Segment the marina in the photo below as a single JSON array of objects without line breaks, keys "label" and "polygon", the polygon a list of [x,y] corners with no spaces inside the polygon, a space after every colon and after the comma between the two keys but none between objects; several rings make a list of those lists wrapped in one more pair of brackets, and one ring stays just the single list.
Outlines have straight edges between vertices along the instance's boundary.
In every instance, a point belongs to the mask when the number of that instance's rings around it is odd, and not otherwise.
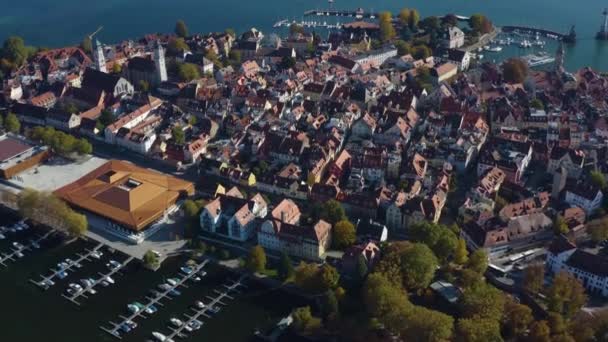
[{"label": "marina", "polygon": [[0,265],[7,267],[9,261],[13,262],[16,261],[15,257],[19,258],[24,256],[23,252],[27,250],[31,250],[34,248],[40,248],[40,243],[44,240],[51,236],[55,232],[50,231],[45,234],[41,236],[34,240],[30,240],[30,242],[26,245],[17,242],[13,242],[13,247],[11,253],[3,253],[0,258]]},{"label": "marina", "polygon": [[81,253],[77,253],[78,258],[75,261],[68,258],[63,262],[59,263],[56,268],[51,268],[51,274],[47,276],[41,275],[42,280],[36,281],[30,278],[30,282],[38,286],[44,290],[47,290],[55,284],[55,279],[60,278],[62,279],[68,276],[68,270],[70,273],[73,269],[82,267],[82,261],[91,261],[91,257],[97,253],[104,245],[99,243],[96,247],[91,250],[86,250],[86,253],[82,254]]},{"label": "marina", "polygon": [[77,305],[81,305],[77,299],[81,297],[88,298],[87,294],[93,294],[95,287],[99,285],[105,283],[107,287],[114,282],[112,277],[128,265],[135,258],[130,257],[121,263],[110,268],[110,271],[104,274],[105,273],[98,272],[99,278],[92,281],[87,285],[80,290],[81,291],[76,291],[71,295],[62,294],[63,297]]},{"label": "marina", "polygon": [[186,287],[185,282],[198,275],[209,261],[207,260],[193,267],[187,269],[190,271],[184,272],[186,267],[180,268],[182,274],[180,278],[170,284],[163,284],[162,291],[155,291],[155,296],[146,296],[147,304],[142,304],[138,302],[135,302],[127,306],[132,313],[128,316],[119,315],[121,321],[117,323],[110,321],[110,328],[104,326],[100,326],[100,329],[117,338],[122,340],[121,332],[130,331],[135,328],[123,328],[126,326],[131,326],[135,319],[139,317],[147,318],[145,314],[150,315],[157,311],[156,305],[163,306],[162,302],[160,301],[166,298],[171,298],[171,294],[175,292],[178,287]]},{"label": "marina", "polygon": [[245,287],[243,282],[247,276],[242,276],[238,279],[230,284],[223,284],[224,289],[221,291],[217,289],[213,291],[217,294],[215,297],[207,296],[205,297],[210,300],[208,303],[204,304],[200,301],[201,307],[196,305],[190,308],[195,313],[192,315],[184,314],[188,321],[183,322],[177,327],[171,328],[172,332],[165,337],[170,340],[176,337],[187,337],[182,331],[200,323],[199,319],[202,315],[207,318],[213,317],[207,313],[217,313],[219,310],[218,304],[223,306],[228,305],[221,300],[227,299],[231,300],[235,298],[228,294],[233,293],[240,293],[238,289],[240,287]]},{"label": "marina", "polygon": [[336,29],[340,29],[342,26],[342,24],[338,22],[334,24],[329,23],[326,21],[322,22],[316,21],[290,21],[287,19],[286,19],[275,22],[273,25],[274,28],[289,27],[292,25],[296,25],[301,26],[305,28],[313,28]]}]

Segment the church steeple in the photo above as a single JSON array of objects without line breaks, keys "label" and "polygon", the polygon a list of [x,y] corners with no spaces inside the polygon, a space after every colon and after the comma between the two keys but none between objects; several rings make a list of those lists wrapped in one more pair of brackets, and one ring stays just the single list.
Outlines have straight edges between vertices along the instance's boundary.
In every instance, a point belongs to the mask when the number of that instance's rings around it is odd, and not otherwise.
[{"label": "church steeple", "polygon": [[156,71],[158,82],[162,82],[167,81],[167,74],[165,58],[165,53],[160,41],[157,41],[155,45],[154,52],[154,60],[156,67]]},{"label": "church steeple", "polygon": [[99,40],[96,40],[95,43],[93,55],[93,59],[95,64],[95,69],[102,72],[107,73],[106,62],[103,50],[103,48]]}]

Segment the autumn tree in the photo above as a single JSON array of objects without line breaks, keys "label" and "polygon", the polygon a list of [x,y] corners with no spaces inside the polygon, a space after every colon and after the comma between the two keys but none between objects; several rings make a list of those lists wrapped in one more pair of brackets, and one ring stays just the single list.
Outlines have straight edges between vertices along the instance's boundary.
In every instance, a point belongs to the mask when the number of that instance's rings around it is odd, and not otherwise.
[{"label": "autumn tree", "polygon": [[346,220],[341,220],[334,225],[333,230],[332,239],[335,249],[344,249],[351,246],[356,240],[356,233],[354,225],[350,221]]},{"label": "autumn tree", "polygon": [[451,337],[453,333],[454,319],[450,316],[446,314],[420,306],[414,306],[411,311],[406,316],[404,320],[404,329],[400,332],[405,341],[448,341]]},{"label": "autumn tree", "polygon": [[523,60],[519,58],[511,58],[503,62],[501,66],[503,77],[506,82],[511,83],[521,83],[525,80],[527,76],[529,71],[527,63]]},{"label": "autumn tree", "polygon": [[263,272],[266,268],[266,255],[264,249],[259,245],[255,245],[257,246],[252,247],[249,253],[248,257],[246,261],[246,266],[249,271],[254,272]]},{"label": "autumn tree", "polygon": [[88,36],[84,38],[80,45],[80,47],[84,52],[88,54],[92,53],[93,46],[92,45],[92,41],[90,37]]},{"label": "autumn tree", "polygon": [[413,306],[409,301],[405,293],[401,287],[394,284],[388,280],[382,275],[378,273],[373,273],[367,279],[363,291],[363,299],[368,314],[375,318],[380,322],[390,331],[394,333],[399,333],[403,328],[404,317],[411,311]]},{"label": "autumn tree", "polygon": [[554,218],[553,227],[554,233],[558,235],[563,234],[567,234],[569,230],[568,225],[562,215],[557,215],[555,219]]},{"label": "autumn tree", "polygon": [[547,291],[546,295],[548,303],[549,310],[560,314],[569,319],[575,315],[587,301],[587,297],[583,285],[577,278],[566,272],[562,271],[555,276],[552,284]]},{"label": "autumn tree", "polygon": [[590,223],[587,227],[587,231],[590,236],[592,241],[596,243],[599,243],[607,239],[608,239],[608,219],[603,219]]},{"label": "autumn tree", "polygon": [[389,41],[394,38],[396,34],[395,29],[392,22],[392,14],[389,12],[382,12],[379,17],[380,35],[382,41],[385,42]]},{"label": "autumn tree", "polygon": [[532,294],[538,294],[541,290],[543,288],[545,271],[544,264],[540,263],[535,263],[530,265],[524,270],[523,279],[523,286],[525,290]]},{"label": "autumn tree", "polygon": [[332,199],[323,203],[320,209],[319,218],[324,220],[331,224],[335,224],[339,222],[347,219],[344,209],[341,204],[341,203],[333,199]]},{"label": "autumn tree", "polygon": [[397,40],[395,43],[395,47],[397,48],[397,52],[399,56],[404,56],[411,53],[411,48],[410,44],[409,44],[403,40]]},{"label": "autumn tree", "polygon": [[493,25],[491,21],[485,16],[481,14],[474,14],[470,17],[469,21],[469,24],[474,33],[481,34],[485,34],[491,32],[493,28]]},{"label": "autumn tree", "polygon": [[291,327],[297,332],[302,334],[311,333],[315,331],[320,328],[321,324],[320,319],[313,316],[311,310],[309,306],[294,309],[291,314],[292,319],[293,319]]},{"label": "autumn tree", "polygon": [[188,29],[184,21],[182,20],[178,20],[176,23],[175,30],[175,34],[180,37],[182,38],[186,38],[188,35]]},{"label": "autumn tree", "polygon": [[528,340],[532,342],[551,342],[551,334],[550,329],[548,323],[544,320],[540,320],[542,321],[537,321],[531,324],[530,329],[528,336]]},{"label": "autumn tree", "polygon": [[530,325],[534,320],[531,309],[527,306],[522,304],[516,303],[512,298],[506,301],[503,317],[503,324],[509,336],[517,338],[523,338],[527,332]]},{"label": "autumn tree", "polygon": [[168,43],[167,46],[167,53],[174,56],[179,54],[184,51],[189,51],[190,49],[183,38],[171,38]]}]

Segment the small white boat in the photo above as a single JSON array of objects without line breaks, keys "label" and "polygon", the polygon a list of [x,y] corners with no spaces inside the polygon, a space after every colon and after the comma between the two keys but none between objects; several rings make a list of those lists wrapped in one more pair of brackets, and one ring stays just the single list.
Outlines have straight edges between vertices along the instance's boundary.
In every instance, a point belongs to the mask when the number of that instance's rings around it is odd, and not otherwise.
[{"label": "small white boat", "polygon": [[98,251],[96,251],[91,253],[91,257],[95,258],[96,259],[100,259],[103,255],[103,253]]},{"label": "small white boat", "polygon": [[167,337],[161,333],[157,332],[152,332],[152,335],[157,341],[164,342],[167,340]]},{"label": "small white boat", "polygon": [[201,301],[196,301],[195,303],[195,307],[199,309],[203,309],[207,306]]},{"label": "small white boat", "polygon": [[167,283],[171,285],[171,286],[175,286],[177,285],[179,280],[175,278],[169,278],[168,280],[167,278]]},{"label": "small white boat", "polygon": [[135,313],[139,312],[140,310],[140,308],[136,305],[132,304],[128,304],[127,307],[130,312]]},{"label": "small white boat", "polygon": [[171,318],[170,321],[170,323],[174,326],[179,328],[180,327],[184,324],[180,319],[176,318]]},{"label": "small white boat", "polygon": [[19,258],[23,258],[24,256],[24,254],[22,252],[18,251],[14,254]]},{"label": "small white boat", "polygon": [[6,239],[6,236],[1,233],[0,234],[0,240],[2,240]]}]

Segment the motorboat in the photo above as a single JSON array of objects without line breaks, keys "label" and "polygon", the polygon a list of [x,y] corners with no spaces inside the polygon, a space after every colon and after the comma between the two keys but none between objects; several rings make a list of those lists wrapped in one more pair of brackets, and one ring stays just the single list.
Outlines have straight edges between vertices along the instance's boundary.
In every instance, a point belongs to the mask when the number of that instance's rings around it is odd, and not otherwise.
[{"label": "motorboat", "polygon": [[0,240],[2,240],[6,239],[6,236],[1,233],[0,234]]},{"label": "motorboat", "polygon": [[197,320],[193,320],[187,323],[187,327],[189,327],[193,330],[199,330],[201,328],[202,324],[203,323]]},{"label": "motorboat", "polygon": [[149,314],[153,314],[159,310],[153,305],[149,305],[145,310],[146,313]]},{"label": "motorboat", "polygon": [[171,285],[172,286],[176,286],[178,284],[179,280],[180,279],[174,278],[169,278],[168,280],[167,278],[167,283]]},{"label": "motorboat", "polygon": [[179,328],[180,327],[184,324],[183,321],[182,321],[177,318],[171,318],[170,321],[170,323],[174,326]]},{"label": "motorboat", "polygon": [[181,292],[176,289],[172,289],[170,290],[169,290],[168,294],[174,297],[176,297],[182,294],[181,293]]},{"label": "motorboat", "polygon": [[15,256],[17,256],[19,258],[23,258],[24,256],[24,254],[22,252],[18,251],[16,253],[15,251]]},{"label": "motorboat", "polygon": [[92,258],[99,259],[103,256],[103,253],[99,251],[95,251],[90,254],[90,255]]},{"label": "motorboat", "polygon": [[139,312],[140,310],[140,309],[137,305],[133,304],[128,304],[127,307],[130,312],[135,313]]},{"label": "motorboat", "polygon": [[118,262],[114,260],[110,260],[106,265],[108,268],[112,269],[116,269],[120,267],[121,267],[121,263]]},{"label": "motorboat", "polygon": [[180,268],[181,272],[187,275],[189,275],[194,271],[191,267],[185,266]]},{"label": "motorboat", "polygon": [[201,277],[203,277],[207,275],[207,272],[203,270],[202,269],[199,273]]},{"label": "motorboat", "polygon": [[41,248],[40,244],[35,241],[31,241],[31,246],[36,249],[40,249]]},{"label": "motorboat", "polygon": [[171,289],[172,287],[171,285],[164,283],[159,285],[158,284],[158,288],[161,290],[162,290],[166,291]]},{"label": "motorboat", "polygon": [[201,301],[196,301],[195,303],[195,307],[198,309],[203,309],[207,306]]},{"label": "motorboat", "polygon": [[158,341],[161,342],[167,342],[168,338],[164,335],[162,333],[156,332],[152,332],[152,336]]},{"label": "motorboat", "polygon": [[494,46],[496,47],[489,47],[487,50],[490,52],[501,52],[503,48],[499,46]]},{"label": "motorboat", "polygon": [[13,242],[13,246],[18,249],[23,249],[24,247],[25,246],[17,242]]},{"label": "motorboat", "polygon": [[60,279],[64,279],[68,276],[68,272],[62,270],[58,274],[57,272],[57,277]]}]

